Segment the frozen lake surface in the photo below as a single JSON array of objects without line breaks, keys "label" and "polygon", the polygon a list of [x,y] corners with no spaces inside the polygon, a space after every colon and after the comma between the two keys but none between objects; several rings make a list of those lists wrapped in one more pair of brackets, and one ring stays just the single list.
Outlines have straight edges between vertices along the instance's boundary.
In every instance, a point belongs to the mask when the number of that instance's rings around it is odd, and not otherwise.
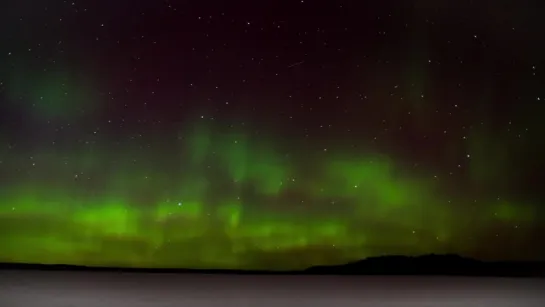
[{"label": "frozen lake surface", "polygon": [[345,276],[217,275],[150,273],[72,272],[52,271],[9,271],[0,271],[0,306],[19,307],[84,307],[130,307],[153,306],[157,307],[178,306],[203,307],[207,306],[244,307],[294,306],[305,307],[336,306],[421,306],[491,306],[502,307],[545,306],[545,279],[517,278],[437,277]]}]

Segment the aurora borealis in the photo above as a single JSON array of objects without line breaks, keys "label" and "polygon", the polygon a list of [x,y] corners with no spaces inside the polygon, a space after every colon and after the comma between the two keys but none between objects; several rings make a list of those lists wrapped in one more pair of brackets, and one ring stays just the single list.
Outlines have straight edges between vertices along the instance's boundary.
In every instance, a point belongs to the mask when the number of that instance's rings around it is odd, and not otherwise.
[{"label": "aurora borealis", "polygon": [[471,4],[471,14],[446,7],[443,1],[408,1],[406,6],[336,1],[302,1],[244,4],[244,8],[168,1],[121,1],[115,6],[104,1],[67,1],[47,5],[29,1],[9,1],[10,13],[0,10],[3,43],[0,50],[0,262],[16,262],[155,267],[292,269],[321,264],[335,264],[383,254],[457,253],[482,259],[545,259],[540,234],[545,231],[543,192],[545,142],[543,124],[545,91],[543,42],[536,37],[539,16],[526,9],[497,4],[498,10],[488,14],[485,5]]}]

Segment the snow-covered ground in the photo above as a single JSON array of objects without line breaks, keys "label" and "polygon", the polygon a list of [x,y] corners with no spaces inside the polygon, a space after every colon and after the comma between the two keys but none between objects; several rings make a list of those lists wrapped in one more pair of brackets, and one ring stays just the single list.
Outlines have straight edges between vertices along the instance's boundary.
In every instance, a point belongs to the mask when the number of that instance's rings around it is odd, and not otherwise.
[{"label": "snow-covered ground", "polygon": [[512,306],[545,306],[545,279],[474,278],[454,277],[363,277],[349,276],[345,277],[323,276],[241,276],[185,274],[158,274],[140,273],[0,271],[0,306],[13,307],[76,307],[80,306],[91,307],[189,306],[196,307],[212,306],[225,307],[296,306],[300,307],[341,306],[417,306],[421,307],[432,306],[493,306],[497,307]]}]

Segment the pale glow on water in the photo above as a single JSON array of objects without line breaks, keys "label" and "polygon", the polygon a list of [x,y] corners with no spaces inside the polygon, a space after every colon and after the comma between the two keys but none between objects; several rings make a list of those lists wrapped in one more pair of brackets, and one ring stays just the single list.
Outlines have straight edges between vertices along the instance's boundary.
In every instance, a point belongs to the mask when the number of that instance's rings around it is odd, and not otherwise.
[{"label": "pale glow on water", "polygon": [[111,273],[6,271],[0,271],[0,301],[11,307],[108,306],[124,307],[157,306],[301,306],[461,306],[469,307],[474,306],[541,306],[545,299],[545,279],[505,278],[425,277],[365,277],[357,276],[343,277],[321,276],[243,276],[192,274],[178,275],[172,274]]}]

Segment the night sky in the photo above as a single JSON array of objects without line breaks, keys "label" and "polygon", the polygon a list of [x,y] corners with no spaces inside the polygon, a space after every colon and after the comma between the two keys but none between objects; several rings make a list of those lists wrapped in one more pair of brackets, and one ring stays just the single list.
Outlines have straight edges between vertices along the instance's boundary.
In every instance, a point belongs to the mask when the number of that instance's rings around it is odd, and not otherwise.
[{"label": "night sky", "polygon": [[543,1],[328,1],[324,0],[260,1],[90,0],[60,1],[7,0],[0,7],[0,261],[150,267],[291,269],[320,264],[333,264],[386,254],[456,253],[481,259],[545,259],[541,235],[545,232],[545,135],[545,26]]}]

